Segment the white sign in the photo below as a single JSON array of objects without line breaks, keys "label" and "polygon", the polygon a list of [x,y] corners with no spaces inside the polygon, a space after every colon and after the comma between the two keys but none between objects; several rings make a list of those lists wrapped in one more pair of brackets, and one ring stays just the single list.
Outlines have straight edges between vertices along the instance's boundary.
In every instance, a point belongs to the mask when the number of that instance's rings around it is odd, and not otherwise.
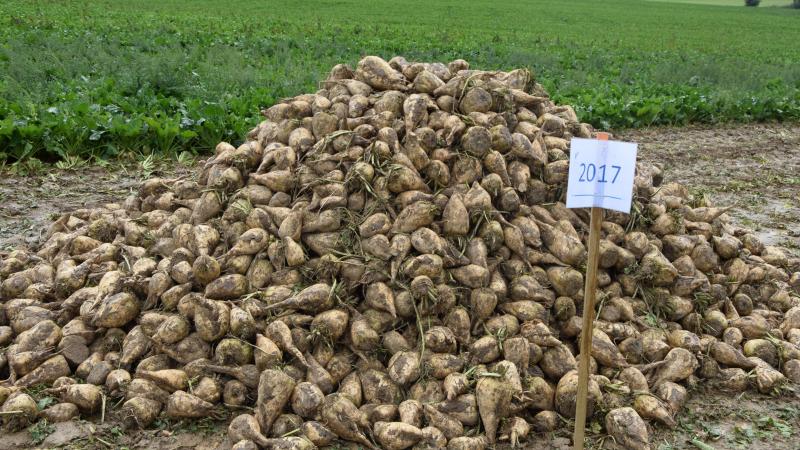
[{"label": "white sign", "polygon": [[637,150],[637,144],[615,141],[573,138],[571,144],[567,199],[566,206],[570,208],[599,207],[629,213],[631,207]]}]

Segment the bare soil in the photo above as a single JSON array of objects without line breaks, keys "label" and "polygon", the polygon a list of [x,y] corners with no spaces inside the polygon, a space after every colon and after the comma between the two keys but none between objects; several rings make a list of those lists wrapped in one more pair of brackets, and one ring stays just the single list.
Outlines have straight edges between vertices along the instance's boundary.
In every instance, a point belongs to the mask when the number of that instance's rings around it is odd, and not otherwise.
[{"label": "bare soil", "polygon": [[663,169],[665,182],[679,182],[686,185],[695,195],[706,195],[715,206],[733,206],[729,213],[735,223],[754,230],[767,245],[781,245],[795,256],[800,254],[800,124],[748,125],[707,128],[660,128],[648,130],[633,130],[622,132],[617,135],[621,139],[639,143],[639,159],[657,164]]},{"label": "bare soil", "polygon": [[63,213],[82,208],[89,208],[108,203],[122,203],[126,197],[137,190],[140,182],[152,176],[178,176],[188,174],[192,169],[191,164],[186,165],[170,160],[148,160],[136,162],[121,162],[116,165],[79,167],[67,170],[52,168],[22,174],[6,171],[0,172],[0,252],[26,247],[35,247],[46,233],[51,222]]},{"label": "bare soil", "polygon": [[[700,128],[665,128],[623,131],[616,134],[616,138],[639,143],[639,160],[656,163],[663,169],[665,182],[680,182],[690,186],[694,194],[707,196],[714,205],[732,207],[729,213],[735,223],[753,229],[767,244],[784,246],[793,256],[800,254],[800,124],[769,124]],[[35,247],[53,219],[63,212],[110,202],[120,202],[137,188],[139,182],[150,175],[173,176],[189,173],[193,166],[162,161],[131,163],[106,167],[83,167],[72,170],[49,169],[26,175],[0,172],[0,253],[19,247]],[[800,450],[800,386],[776,398],[752,392],[729,394],[712,391],[701,385],[692,388],[689,402],[680,415],[678,428],[671,430],[655,425],[650,432],[653,448],[659,450],[686,449],[717,449]],[[231,445],[225,435],[226,421],[158,422],[155,430],[124,432],[115,416],[117,405],[109,403],[106,421],[76,421],[37,427],[0,437],[0,449],[47,448],[87,449],[228,449]],[[524,447],[531,449],[569,449],[572,423],[565,420],[564,426],[555,433],[533,436]],[[597,432],[589,432],[591,448],[615,448],[614,440]],[[600,430],[601,413],[589,423],[590,430]]]}]

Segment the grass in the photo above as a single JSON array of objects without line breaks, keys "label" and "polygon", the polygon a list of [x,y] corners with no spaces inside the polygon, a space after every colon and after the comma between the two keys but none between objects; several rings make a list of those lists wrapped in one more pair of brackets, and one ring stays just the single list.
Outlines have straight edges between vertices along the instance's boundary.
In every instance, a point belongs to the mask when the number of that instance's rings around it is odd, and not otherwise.
[{"label": "grass", "polygon": [[800,27],[800,10],[675,4],[637,0],[590,1],[510,0],[500,3],[483,0],[405,1],[310,0],[301,2],[282,0],[94,0],[6,0],[0,4],[0,161],[36,158],[50,160],[106,158],[129,152],[208,152],[219,140],[239,141],[259,120],[258,110],[284,97],[316,90],[332,65],[342,62],[354,65],[363,54],[403,55],[412,60],[468,59],[474,67],[495,69],[530,68],[558,102],[574,105],[581,119],[604,129],[668,124],[800,120]]}]

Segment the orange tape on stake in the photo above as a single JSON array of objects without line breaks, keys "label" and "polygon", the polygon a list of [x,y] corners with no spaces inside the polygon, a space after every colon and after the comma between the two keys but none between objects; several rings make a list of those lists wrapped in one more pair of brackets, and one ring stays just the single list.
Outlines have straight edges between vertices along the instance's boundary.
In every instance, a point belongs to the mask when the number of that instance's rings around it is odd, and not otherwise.
[{"label": "orange tape on stake", "polygon": [[[594,307],[596,295],[600,232],[603,219],[603,208],[591,207],[590,230],[588,245],[588,254],[584,292],[583,321],[581,333],[579,363],[579,376],[576,403],[576,410],[575,427],[573,439],[574,450],[583,450],[584,446],[588,393],[589,368],[592,343],[592,334],[595,311]],[[595,138],[599,140],[609,140],[609,134],[600,131]]]}]

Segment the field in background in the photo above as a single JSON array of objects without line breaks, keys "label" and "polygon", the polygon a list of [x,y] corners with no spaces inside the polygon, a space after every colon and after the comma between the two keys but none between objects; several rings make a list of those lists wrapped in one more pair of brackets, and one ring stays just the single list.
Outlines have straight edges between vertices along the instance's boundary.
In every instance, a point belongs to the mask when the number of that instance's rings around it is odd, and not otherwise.
[{"label": "field in background", "polygon": [[0,4],[0,160],[66,159],[68,165],[81,159],[109,157],[125,152],[203,152],[222,140],[238,141],[259,119],[258,110],[286,96],[315,91],[331,66],[342,61],[354,65],[363,54],[404,55],[410,60],[468,59],[474,67],[492,69],[530,68],[558,102],[574,104],[581,118],[601,128],[643,127],[647,125],[800,119],[800,11],[786,8],[755,8],[673,4],[638,0],[579,0],[437,1],[349,0],[267,1],[245,0],[140,0],[54,1],[6,0]]}]

